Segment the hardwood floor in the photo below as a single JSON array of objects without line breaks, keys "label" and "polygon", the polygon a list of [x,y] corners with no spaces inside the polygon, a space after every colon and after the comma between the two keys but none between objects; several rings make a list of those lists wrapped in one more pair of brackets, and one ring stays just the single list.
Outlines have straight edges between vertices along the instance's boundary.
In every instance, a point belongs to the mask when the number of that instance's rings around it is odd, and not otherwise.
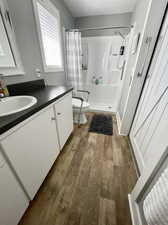
[{"label": "hardwood floor", "polygon": [[89,123],[81,128],[76,127],[72,136],[64,148],[38,193],[23,217],[19,225],[131,225],[130,215],[127,196],[134,186],[137,179],[129,149],[127,137],[119,136],[117,129],[116,120],[113,115],[113,136],[106,136],[101,134],[89,133],[88,129],[93,113],[89,113],[88,116]]}]

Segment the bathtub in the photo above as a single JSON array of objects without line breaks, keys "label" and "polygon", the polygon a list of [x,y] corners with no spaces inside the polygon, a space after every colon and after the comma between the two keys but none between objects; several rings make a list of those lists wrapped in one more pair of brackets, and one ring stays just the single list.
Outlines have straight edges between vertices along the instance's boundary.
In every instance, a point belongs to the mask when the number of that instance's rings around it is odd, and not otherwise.
[{"label": "bathtub", "polygon": [[105,85],[101,84],[99,85],[91,84],[87,84],[84,89],[90,91],[90,99],[89,97],[90,109],[92,111],[97,111],[112,112],[116,113],[117,112],[118,104],[119,103],[121,90],[120,86],[114,85]]}]

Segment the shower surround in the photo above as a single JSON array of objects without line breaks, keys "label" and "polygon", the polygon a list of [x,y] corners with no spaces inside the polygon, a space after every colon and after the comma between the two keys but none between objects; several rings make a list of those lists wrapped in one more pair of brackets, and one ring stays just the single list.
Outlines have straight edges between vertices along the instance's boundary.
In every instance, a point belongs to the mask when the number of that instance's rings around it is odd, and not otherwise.
[{"label": "shower surround", "polygon": [[124,49],[122,46],[126,47],[127,38],[124,40],[120,35],[115,35],[113,36],[86,37],[82,37],[82,44],[83,56],[82,54],[83,81],[85,89],[91,91],[90,100],[91,110],[105,111],[116,112],[120,98],[123,81],[123,69],[125,58],[125,53],[122,55]]}]

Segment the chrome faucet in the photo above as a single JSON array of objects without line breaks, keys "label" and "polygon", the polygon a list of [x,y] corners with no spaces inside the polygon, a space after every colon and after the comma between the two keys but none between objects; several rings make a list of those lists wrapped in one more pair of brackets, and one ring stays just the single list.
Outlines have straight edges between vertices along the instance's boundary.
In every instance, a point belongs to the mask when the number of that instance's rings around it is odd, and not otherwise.
[{"label": "chrome faucet", "polygon": [[0,93],[0,100],[1,102],[4,97],[5,99],[5,95],[2,93]]},{"label": "chrome faucet", "polygon": [[3,101],[1,100],[9,95],[7,87],[4,80],[3,74],[0,74],[0,101]]},{"label": "chrome faucet", "polygon": [[2,87],[2,82],[3,76],[4,75],[0,74],[0,102],[2,98],[4,98],[3,88]]}]

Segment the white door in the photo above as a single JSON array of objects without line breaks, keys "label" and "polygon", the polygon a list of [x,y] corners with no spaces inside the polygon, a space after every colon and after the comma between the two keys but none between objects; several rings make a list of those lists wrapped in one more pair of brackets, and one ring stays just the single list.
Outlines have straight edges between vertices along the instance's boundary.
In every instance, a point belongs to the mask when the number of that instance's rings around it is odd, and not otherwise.
[{"label": "white door", "polygon": [[0,152],[0,224],[3,225],[17,225],[23,214],[28,206],[29,202],[28,199],[14,176],[7,163]]},{"label": "white door", "polygon": [[55,105],[56,115],[57,121],[58,135],[59,133],[60,148],[62,149],[68,138],[72,132],[73,130],[73,119],[72,102],[72,95],[71,93],[67,95],[57,103]]},{"label": "white door", "polygon": [[130,135],[136,158],[141,172],[147,164],[158,159],[161,153],[162,154],[168,144],[168,137],[167,133],[168,127],[168,68],[168,17],[166,17],[164,25],[160,37],[155,54],[148,76],[141,100],[134,121],[131,131]]},{"label": "white door", "polygon": [[59,153],[58,136],[57,138],[56,125],[55,120],[53,120],[55,114],[54,113],[53,107],[52,107],[41,113],[34,118],[25,125],[13,133],[2,141],[2,146],[5,152],[20,179],[28,194],[31,200],[38,190],[56,159]]}]

